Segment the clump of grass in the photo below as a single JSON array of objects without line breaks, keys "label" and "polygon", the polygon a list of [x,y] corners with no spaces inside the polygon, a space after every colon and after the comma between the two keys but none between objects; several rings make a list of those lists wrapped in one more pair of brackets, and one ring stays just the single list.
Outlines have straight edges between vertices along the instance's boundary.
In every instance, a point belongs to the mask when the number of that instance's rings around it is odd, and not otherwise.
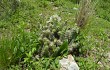
[{"label": "clump of grass", "polygon": [[[10,30],[11,33],[8,33],[7,35],[7,33],[3,36],[1,37],[0,42],[0,69],[6,69],[12,65],[14,65],[19,64],[22,60],[23,62],[23,57],[25,57],[25,53],[29,51],[30,51],[31,48],[37,46],[36,43],[37,45],[36,41],[37,43],[36,39],[37,37],[35,33],[34,35],[32,31],[32,33],[28,31],[25,29],[26,25],[27,24],[21,23],[21,25],[14,26],[17,28],[13,28],[13,26],[11,30],[10,28],[11,32]],[[8,36],[12,35],[11,36],[11,37]]]},{"label": "clump of grass", "polygon": [[89,18],[92,13],[92,3],[91,5],[92,1],[90,0],[81,0],[80,3],[79,11],[76,18],[76,22],[79,27],[83,27],[87,22]]},{"label": "clump of grass", "polygon": [[[54,56],[55,52],[56,54],[61,48],[62,44],[63,46],[63,48],[66,48],[65,51],[66,50],[67,50],[71,52],[73,51],[73,47],[75,47],[79,44],[77,43],[76,45],[75,41],[77,36],[79,32],[78,27],[77,29],[77,25],[76,27],[72,26],[71,26],[67,23],[63,22],[65,23],[61,23],[61,19],[57,14],[52,16],[51,16],[49,20],[49,22],[48,20],[45,26],[43,25],[40,26],[40,28],[41,32],[39,36],[39,40],[41,43],[41,48],[39,54],[40,52],[40,56],[49,56],[47,57],[52,56]],[[66,45],[63,45],[65,43],[65,41],[66,41],[68,45],[65,46]],[[61,50],[62,54],[64,53],[62,52],[64,50],[64,49],[62,51]],[[59,55],[61,55],[60,52],[59,52]],[[55,56],[58,56],[58,54],[56,55]],[[68,46],[68,48],[65,47],[67,47]]]}]

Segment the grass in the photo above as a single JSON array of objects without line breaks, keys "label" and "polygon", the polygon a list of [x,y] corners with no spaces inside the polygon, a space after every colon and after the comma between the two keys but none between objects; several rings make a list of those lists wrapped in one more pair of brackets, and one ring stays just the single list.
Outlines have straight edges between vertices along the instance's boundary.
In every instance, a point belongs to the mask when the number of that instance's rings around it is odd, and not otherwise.
[{"label": "grass", "polygon": [[[8,17],[3,19],[0,21],[0,70],[20,70],[24,69],[35,70],[48,70],[46,69],[53,70],[58,70],[60,66],[58,62],[62,57],[66,55],[66,54],[60,56],[54,57],[42,57],[39,59],[37,55],[39,51],[38,51],[41,46],[38,39],[39,37],[39,33],[41,32],[38,25],[40,24],[43,26],[44,26],[46,21],[49,20],[49,17],[55,14],[57,14],[62,18],[61,23],[66,23],[66,22],[71,26],[75,24],[75,22],[76,14],[78,10],[73,8],[79,8],[79,4],[77,4],[73,1],[69,0],[56,0],[52,2],[48,0],[36,0],[38,1],[30,0],[21,0],[19,7],[17,8],[15,13],[14,14],[10,16],[9,15],[5,16]],[[82,45],[78,46],[81,47],[76,51],[79,52],[78,56],[73,53],[73,55],[79,66],[81,70],[109,70],[109,64],[110,64],[107,60],[107,58],[106,53],[109,52],[109,41],[108,37],[110,33],[110,24],[109,19],[108,19],[101,17],[100,16],[103,15],[107,15],[102,12],[102,10],[100,15],[100,13],[98,14],[97,11],[102,9],[99,6],[96,12],[96,14],[92,16],[91,17],[89,20],[87,25],[85,25],[81,30],[80,28],[80,33],[77,38],[78,40],[76,41]],[[101,62],[103,66],[101,68],[100,66],[97,62]],[[99,16],[99,17],[97,17],[97,15]]]}]

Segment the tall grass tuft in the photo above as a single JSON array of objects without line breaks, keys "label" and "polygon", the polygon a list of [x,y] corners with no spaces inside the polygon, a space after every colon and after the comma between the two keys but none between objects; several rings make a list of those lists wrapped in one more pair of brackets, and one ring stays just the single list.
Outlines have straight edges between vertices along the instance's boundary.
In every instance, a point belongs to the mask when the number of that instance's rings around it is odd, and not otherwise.
[{"label": "tall grass tuft", "polygon": [[81,0],[80,3],[79,11],[78,11],[76,19],[76,22],[79,27],[83,27],[87,22],[89,18],[92,14],[93,13],[92,6],[92,1],[90,0]]},{"label": "tall grass tuft", "polygon": [[[25,53],[31,50],[32,48],[37,46],[37,42],[36,44],[37,40],[36,42],[37,37],[35,33],[32,31],[30,32],[24,28],[27,26],[23,23],[19,24],[21,25],[15,26],[15,28],[12,27],[12,30],[10,29],[12,33],[13,34],[9,33],[7,34],[9,35],[6,34],[0,38],[0,70],[6,70],[9,66],[9,69],[11,65],[15,65],[18,64],[23,61],[24,56],[25,58]],[[11,37],[8,36],[11,35]]]}]

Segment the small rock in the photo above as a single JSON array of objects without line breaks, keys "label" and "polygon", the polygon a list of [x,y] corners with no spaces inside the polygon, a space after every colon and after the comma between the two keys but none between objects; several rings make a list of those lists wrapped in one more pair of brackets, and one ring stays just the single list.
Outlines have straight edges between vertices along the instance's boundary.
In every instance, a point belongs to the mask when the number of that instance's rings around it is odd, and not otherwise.
[{"label": "small rock", "polygon": [[66,58],[61,59],[59,62],[61,66],[60,70],[79,70],[79,68],[72,55],[68,55],[68,56],[67,60]]}]

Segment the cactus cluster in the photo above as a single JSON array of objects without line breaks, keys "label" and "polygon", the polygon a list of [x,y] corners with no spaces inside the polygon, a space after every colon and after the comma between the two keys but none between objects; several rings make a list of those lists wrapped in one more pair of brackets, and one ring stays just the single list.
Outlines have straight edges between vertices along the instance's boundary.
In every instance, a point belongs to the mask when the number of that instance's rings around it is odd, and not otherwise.
[{"label": "cactus cluster", "polygon": [[62,23],[60,22],[61,18],[57,15],[54,15],[50,17],[49,21],[46,21],[48,22],[44,25],[41,25],[40,30],[41,28],[41,33],[39,33],[39,39],[37,39],[41,42],[42,46],[40,50],[41,56],[45,55],[48,56],[52,55],[53,52],[54,54],[56,50],[60,48],[60,47],[63,43],[65,41],[69,42],[68,43],[68,49],[71,50],[74,45],[75,47],[76,43],[74,43],[76,37],[78,33],[78,28],[76,27],[74,27],[70,25],[66,22]]}]

